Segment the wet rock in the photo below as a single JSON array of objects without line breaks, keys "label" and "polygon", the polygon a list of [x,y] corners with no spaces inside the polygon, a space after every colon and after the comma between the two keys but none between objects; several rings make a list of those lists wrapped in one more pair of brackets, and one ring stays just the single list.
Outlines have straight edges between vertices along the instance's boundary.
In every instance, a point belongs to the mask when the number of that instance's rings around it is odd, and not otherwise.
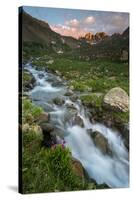
[{"label": "wet rock", "polygon": [[92,135],[93,129],[87,129],[88,136],[89,135],[93,136]]},{"label": "wet rock", "polygon": [[53,145],[56,144],[56,135],[52,135],[51,132],[54,131],[54,128],[51,124],[47,123],[44,123],[40,124],[40,126],[42,130],[43,136],[43,140],[42,145],[48,148],[49,148]]},{"label": "wet rock", "polygon": [[55,136],[51,136],[51,134],[47,134],[43,135],[43,140],[42,145],[48,148],[52,147],[52,145],[56,144],[56,137]]},{"label": "wet rock", "polygon": [[74,173],[78,176],[82,178],[84,178],[84,169],[80,161],[76,160],[77,159],[72,158],[72,166]]},{"label": "wet rock", "polygon": [[70,96],[74,94],[75,93],[71,90],[68,90],[65,94],[65,96]]},{"label": "wet rock", "polygon": [[96,131],[95,131],[90,134],[94,142],[94,143],[99,150],[104,154],[108,154],[111,155],[111,153],[112,155],[111,150],[109,146],[108,141],[100,132]]},{"label": "wet rock", "polygon": [[104,97],[104,107],[107,107],[105,108],[113,110],[117,111],[121,111],[126,112],[129,110],[129,97],[125,91],[119,87],[114,87],[116,88],[112,88]]},{"label": "wet rock", "polygon": [[123,124],[119,126],[119,129],[122,136],[124,140],[124,143],[127,149],[129,150],[129,123],[123,123]]},{"label": "wet rock", "polygon": [[72,109],[73,110],[77,110],[74,104],[75,103],[70,102],[66,102],[66,104],[65,104],[67,108],[71,110]]},{"label": "wet rock", "polygon": [[54,136],[58,137],[63,140],[64,138],[64,134],[61,130],[57,129],[55,129],[50,133],[52,137],[53,136],[56,137]]},{"label": "wet rock", "polygon": [[28,91],[32,89],[33,89],[33,88],[35,85],[36,81],[32,74],[28,71],[26,70],[24,70],[23,73],[23,89],[24,91]]},{"label": "wet rock", "polygon": [[49,133],[53,131],[54,131],[54,127],[49,123],[41,123],[40,126],[43,132],[43,134]]},{"label": "wet rock", "polygon": [[39,76],[38,77],[42,79],[44,76],[44,75],[45,74],[41,73],[37,75]]},{"label": "wet rock", "polygon": [[58,98],[58,97],[54,99],[53,100],[54,104],[59,105],[63,105],[65,102],[66,101],[62,98]]},{"label": "wet rock", "polygon": [[36,120],[39,124],[43,123],[44,122],[48,122],[50,118],[50,117],[49,113],[44,112],[38,116]]},{"label": "wet rock", "polygon": [[52,81],[52,86],[55,87],[61,87],[63,84],[61,80],[52,80],[51,83]]},{"label": "wet rock", "polygon": [[78,99],[78,97],[75,93],[74,95],[70,96],[70,100],[74,102]]},{"label": "wet rock", "polygon": [[76,114],[73,119],[72,125],[73,124],[74,125],[78,125],[82,127],[84,127],[84,123],[82,118],[78,115]]},{"label": "wet rock", "polygon": [[77,116],[77,110],[72,108],[67,109],[67,112],[65,114],[64,119],[64,123],[69,122],[69,123],[73,123],[72,120],[73,119],[76,114]]},{"label": "wet rock", "polygon": [[70,88],[70,90],[74,90],[74,86],[72,85],[68,88]]},{"label": "wet rock", "polygon": [[57,70],[54,72],[59,76],[63,75]]}]

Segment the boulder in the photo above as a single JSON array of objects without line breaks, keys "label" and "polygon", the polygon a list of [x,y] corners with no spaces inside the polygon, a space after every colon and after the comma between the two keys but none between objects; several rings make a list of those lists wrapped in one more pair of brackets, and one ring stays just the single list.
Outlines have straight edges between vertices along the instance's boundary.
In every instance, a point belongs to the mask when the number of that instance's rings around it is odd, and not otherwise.
[{"label": "boulder", "polygon": [[28,71],[26,70],[24,70],[23,73],[22,77],[23,81],[23,86],[24,92],[27,91],[31,90],[31,88],[32,90],[35,85],[36,81],[32,74]]},{"label": "boulder", "polygon": [[43,132],[43,134],[49,133],[53,131],[54,131],[54,127],[49,123],[41,123],[40,126]]},{"label": "boulder", "polygon": [[109,109],[117,111],[127,112],[129,109],[129,97],[127,93],[122,89],[120,87],[117,87],[113,88],[105,95],[103,100],[104,104],[104,108],[105,106],[108,110]]},{"label": "boulder", "polygon": [[78,115],[76,114],[73,119],[72,125],[73,124],[74,125],[78,125],[82,127],[84,127],[83,119]]},{"label": "boulder", "polygon": [[69,102],[71,103],[66,102],[66,104],[65,104],[69,111],[71,112],[72,110],[72,112],[75,111],[73,112],[77,111],[77,109],[74,104],[75,103]]},{"label": "boulder", "polygon": [[56,135],[54,135],[50,134],[54,131],[54,128],[51,124],[47,123],[44,123],[40,124],[40,126],[42,130],[43,136],[43,140],[42,145],[48,148],[49,148],[53,145],[56,144]]},{"label": "boulder", "polygon": [[44,112],[38,116],[36,120],[39,124],[44,122],[48,122],[50,117],[49,113]]},{"label": "boulder", "polygon": [[78,97],[75,93],[74,95],[70,96],[70,100],[74,102],[78,99]]},{"label": "boulder", "polygon": [[103,154],[107,154],[111,155],[112,154],[111,151],[110,147],[108,143],[108,141],[100,132],[96,131],[92,132],[90,133],[92,134],[90,134],[93,140],[95,145]]},{"label": "boulder", "polygon": [[69,89],[65,94],[65,96],[70,96],[74,94],[74,92],[73,91]]},{"label": "boulder", "polygon": [[58,98],[53,99],[53,102],[57,105],[63,105],[65,102],[66,101],[62,98],[56,97]]},{"label": "boulder", "polygon": [[72,168],[75,174],[80,177],[83,178],[84,178],[84,169],[80,161],[76,160],[77,159],[72,158]]},{"label": "boulder", "polygon": [[70,90],[74,90],[74,86],[72,84],[70,87]]}]

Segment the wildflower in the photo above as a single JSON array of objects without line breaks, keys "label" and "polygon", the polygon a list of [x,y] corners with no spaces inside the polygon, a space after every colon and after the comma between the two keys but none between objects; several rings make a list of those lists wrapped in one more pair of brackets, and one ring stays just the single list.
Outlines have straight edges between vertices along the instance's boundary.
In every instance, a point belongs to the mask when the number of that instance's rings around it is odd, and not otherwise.
[{"label": "wildflower", "polygon": [[53,151],[56,147],[56,144],[53,144],[52,147]]}]

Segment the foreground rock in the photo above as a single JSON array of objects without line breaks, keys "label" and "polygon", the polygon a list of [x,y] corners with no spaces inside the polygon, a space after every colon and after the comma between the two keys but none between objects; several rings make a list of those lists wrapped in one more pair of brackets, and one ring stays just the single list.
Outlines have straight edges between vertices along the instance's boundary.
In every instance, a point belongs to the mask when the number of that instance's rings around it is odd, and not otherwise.
[{"label": "foreground rock", "polygon": [[40,126],[44,134],[47,134],[48,132],[48,134],[54,130],[53,126],[49,123],[41,123]]},{"label": "foreground rock", "polygon": [[109,146],[108,141],[100,132],[96,131],[92,132],[90,133],[92,134],[90,134],[94,142],[94,143],[99,150],[104,154],[108,154],[111,155],[111,150]]},{"label": "foreground rock", "polygon": [[53,101],[56,105],[60,105],[60,106],[64,104],[65,102],[66,101],[62,98],[56,97],[58,98],[53,99]]},{"label": "foreground rock", "polygon": [[105,96],[103,102],[104,100],[104,106],[109,109],[117,111],[127,112],[129,109],[129,97],[125,91],[119,87],[114,87],[116,88],[112,88]]},{"label": "foreground rock", "polygon": [[50,118],[50,117],[49,113],[44,112],[38,116],[36,120],[39,124],[43,123],[44,122],[48,122]]},{"label": "foreground rock", "polygon": [[43,140],[42,145],[48,148],[49,148],[53,145],[56,144],[56,136],[51,134],[52,131],[54,131],[54,128],[51,124],[47,123],[44,123],[40,124],[40,126],[42,130],[43,136]]},{"label": "foreground rock", "polygon": [[84,123],[83,120],[79,115],[75,114],[75,117],[74,115],[72,123],[73,125],[77,125],[83,127],[84,127]]},{"label": "foreground rock", "polygon": [[72,158],[72,166],[74,173],[78,176],[82,178],[84,178],[84,169],[80,161],[76,160],[77,159]]}]

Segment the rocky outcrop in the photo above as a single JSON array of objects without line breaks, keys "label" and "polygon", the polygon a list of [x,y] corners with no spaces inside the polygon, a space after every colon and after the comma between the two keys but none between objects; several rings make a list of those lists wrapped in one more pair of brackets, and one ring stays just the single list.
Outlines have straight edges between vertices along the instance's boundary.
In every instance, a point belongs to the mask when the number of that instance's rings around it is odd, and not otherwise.
[{"label": "rocky outcrop", "polygon": [[108,37],[108,35],[104,32],[98,32],[95,34],[93,34],[90,32],[86,34],[85,37],[86,40],[91,42],[96,41],[101,41]]},{"label": "rocky outcrop", "polygon": [[129,109],[129,97],[125,91],[119,87],[114,87],[116,88],[112,88],[104,97],[104,106],[108,109],[118,111],[127,112]]},{"label": "rocky outcrop", "polygon": [[85,37],[86,40],[91,41],[95,40],[95,35],[90,32],[86,34]]}]

